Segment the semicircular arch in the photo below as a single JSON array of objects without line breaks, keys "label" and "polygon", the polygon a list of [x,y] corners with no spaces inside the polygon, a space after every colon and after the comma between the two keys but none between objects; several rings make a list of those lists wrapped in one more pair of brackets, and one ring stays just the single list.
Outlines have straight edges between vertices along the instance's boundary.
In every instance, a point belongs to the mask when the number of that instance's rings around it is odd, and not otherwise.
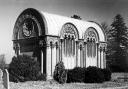
[{"label": "semicircular arch", "polygon": [[96,40],[94,41],[99,42],[99,35],[95,28],[94,27],[90,27],[85,31],[84,36],[84,41],[87,42],[89,40]]},{"label": "semicircular arch", "polygon": [[61,39],[65,37],[65,35],[69,35],[69,34],[75,37],[76,40],[80,39],[79,38],[79,33],[75,25],[71,23],[65,23],[62,27],[61,31],[60,32],[60,37]]},{"label": "semicircular arch", "polygon": [[41,13],[35,9],[31,8],[27,8],[29,9],[25,9],[18,17],[15,23],[13,31],[13,40],[17,40],[18,38],[20,27],[24,20],[29,18],[33,20],[34,22],[35,20],[36,25],[37,23],[38,28],[36,32],[37,32],[38,36],[42,36],[48,33],[47,32],[46,26],[47,24]]}]

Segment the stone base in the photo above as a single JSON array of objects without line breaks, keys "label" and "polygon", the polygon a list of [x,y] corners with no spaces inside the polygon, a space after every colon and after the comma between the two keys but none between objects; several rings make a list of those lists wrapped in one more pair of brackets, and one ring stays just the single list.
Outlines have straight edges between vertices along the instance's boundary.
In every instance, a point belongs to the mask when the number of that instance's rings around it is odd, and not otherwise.
[{"label": "stone base", "polygon": [[47,75],[46,80],[49,80],[53,79],[53,76],[49,75]]}]

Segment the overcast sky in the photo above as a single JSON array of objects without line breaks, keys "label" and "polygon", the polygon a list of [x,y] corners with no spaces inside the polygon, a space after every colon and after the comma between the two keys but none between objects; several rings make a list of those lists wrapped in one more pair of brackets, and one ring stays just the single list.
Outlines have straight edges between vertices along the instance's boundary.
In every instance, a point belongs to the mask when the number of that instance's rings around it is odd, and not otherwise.
[{"label": "overcast sky", "polygon": [[111,24],[112,21],[115,15],[119,13],[120,14],[123,16],[128,27],[128,0],[0,0],[0,54],[4,52],[7,56],[7,60],[9,63],[12,55],[13,57],[14,52],[12,49],[12,34],[14,25],[16,20],[18,16],[24,9],[29,8],[35,8],[35,9],[50,13],[57,14],[70,17],[71,16],[74,14],[80,15],[83,20],[89,20],[99,22],[97,23],[105,22],[109,24]]}]

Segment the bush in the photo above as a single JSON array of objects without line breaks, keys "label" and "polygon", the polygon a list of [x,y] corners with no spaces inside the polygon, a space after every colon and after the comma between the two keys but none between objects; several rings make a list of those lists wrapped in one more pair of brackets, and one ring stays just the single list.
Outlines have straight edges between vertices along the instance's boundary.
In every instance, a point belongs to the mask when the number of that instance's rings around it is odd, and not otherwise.
[{"label": "bush", "polygon": [[107,69],[101,69],[102,73],[103,71],[105,81],[110,81],[111,79],[111,73],[110,69],[106,68]]},{"label": "bush", "polygon": [[54,79],[55,80],[60,83],[62,84],[66,82],[67,78],[67,73],[65,69],[64,65],[62,61],[61,61],[56,64],[53,77]]},{"label": "bush", "polygon": [[85,81],[83,82],[88,83],[102,83],[104,80],[104,75],[100,68],[94,67],[90,67],[92,66],[88,67],[86,72],[87,72],[85,75]]},{"label": "bush", "polygon": [[33,81],[40,79],[38,78],[42,76],[40,72],[40,67],[38,62],[34,60],[34,58],[29,57],[31,56],[24,55],[20,55],[16,57],[14,56],[12,59],[12,61],[9,65],[9,69],[8,69],[10,76],[11,74],[10,81],[15,82],[16,81],[20,81],[21,82],[35,80]]},{"label": "bush", "polygon": [[[60,62],[56,65],[55,69],[54,74],[53,78],[54,76],[54,79],[60,83],[63,83],[68,82],[66,83],[77,82],[92,83],[101,83],[105,81],[109,81],[111,78],[111,71],[108,69],[103,69],[92,66],[87,67],[89,68],[82,67],[84,68],[78,67],[73,68],[75,69],[71,69],[65,70],[63,63],[64,62]],[[64,76],[61,75],[65,74],[64,75]],[[62,80],[63,78],[63,82]]]},{"label": "bush", "polygon": [[74,82],[84,82],[86,70],[86,68],[76,67],[73,69],[67,70],[67,83]]},{"label": "bush", "polygon": [[96,67],[91,66],[87,68],[83,67],[85,68],[77,67],[73,68],[75,69],[71,69],[67,70],[67,83],[75,82],[79,82],[92,83],[101,83],[105,81],[109,81],[111,78],[111,72],[109,71],[111,70],[98,68]]}]

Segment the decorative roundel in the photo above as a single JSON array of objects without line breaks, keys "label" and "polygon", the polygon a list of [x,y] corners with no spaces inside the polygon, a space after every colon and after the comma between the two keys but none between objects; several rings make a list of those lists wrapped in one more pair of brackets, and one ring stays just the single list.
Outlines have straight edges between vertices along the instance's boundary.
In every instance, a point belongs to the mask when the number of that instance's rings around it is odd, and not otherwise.
[{"label": "decorative roundel", "polygon": [[29,19],[25,19],[22,25],[22,29],[24,36],[28,37],[31,36],[32,32],[34,28],[34,23],[32,19],[28,18]]},{"label": "decorative roundel", "polygon": [[19,35],[20,39],[21,38],[23,37],[27,38],[35,36],[38,34],[38,31],[36,30],[40,29],[39,23],[34,15],[28,14],[24,14],[20,16],[17,20],[15,27],[15,29],[18,29],[17,33],[18,32],[19,34],[20,35],[17,34],[17,39]]}]

